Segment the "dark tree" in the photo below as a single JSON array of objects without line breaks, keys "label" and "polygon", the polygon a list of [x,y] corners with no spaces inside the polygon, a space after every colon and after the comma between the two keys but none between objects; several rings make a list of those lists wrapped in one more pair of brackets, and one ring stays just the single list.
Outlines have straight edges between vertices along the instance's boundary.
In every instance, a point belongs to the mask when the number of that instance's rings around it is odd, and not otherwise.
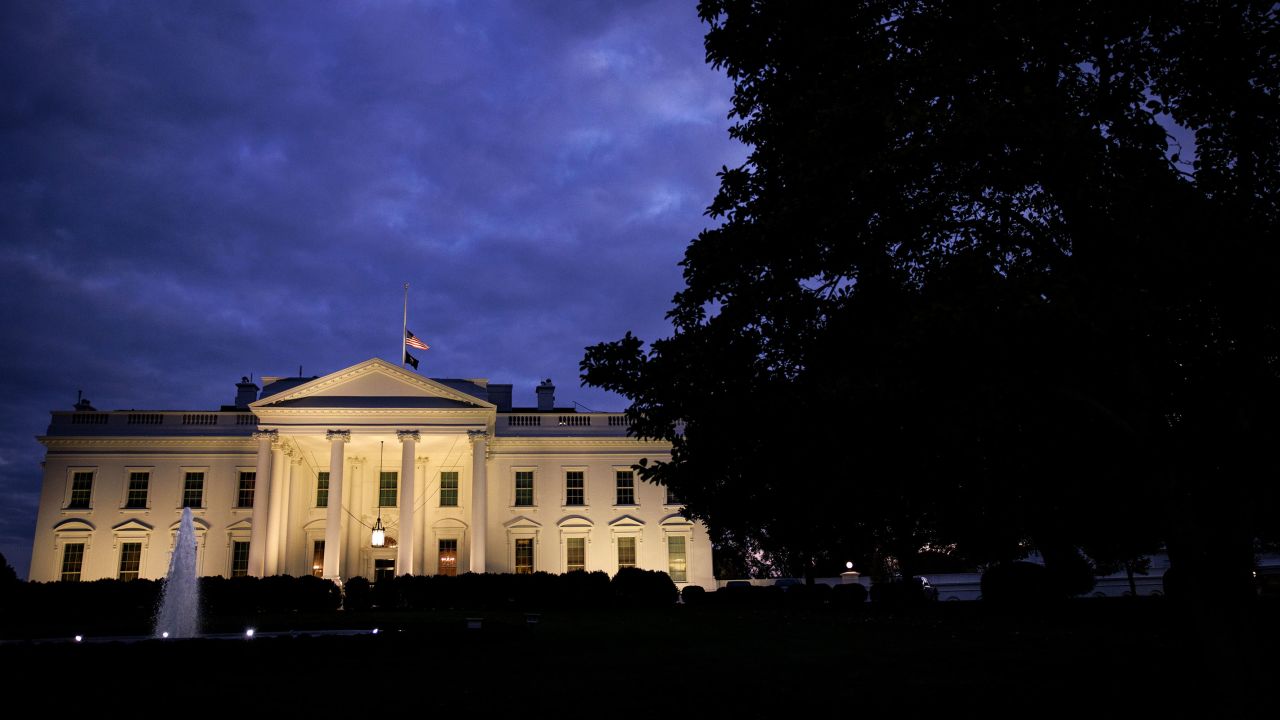
[{"label": "dark tree", "polygon": [[686,284],[668,314],[675,332],[648,347],[632,335],[586,349],[583,382],[625,394],[634,433],[673,442],[673,461],[644,467],[641,477],[671,486],[724,543],[792,571],[892,555],[909,575],[918,548],[946,545],[976,562],[1016,558],[1030,543],[1052,563],[1090,545],[1116,563],[1165,541],[1175,562],[1241,586],[1256,541],[1276,538],[1275,452],[1279,361],[1280,116],[1276,13],[1271,3],[1148,2],[923,2],[769,3],[703,0],[708,60],[735,81],[733,135],[751,148],[744,166],[724,169],[710,215],[721,222],[692,241],[682,262]]}]

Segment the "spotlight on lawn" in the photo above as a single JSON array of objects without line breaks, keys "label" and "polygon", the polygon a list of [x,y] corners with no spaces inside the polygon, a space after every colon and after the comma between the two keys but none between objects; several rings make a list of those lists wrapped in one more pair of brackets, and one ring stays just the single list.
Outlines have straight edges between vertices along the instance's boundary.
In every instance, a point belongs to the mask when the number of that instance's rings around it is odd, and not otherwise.
[{"label": "spotlight on lawn", "polygon": [[78,643],[82,642],[83,640],[83,636],[81,635],[75,635],[74,637],[74,641]]},{"label": "spotlight on lawn", "polygon": [[246,639],[252,639],[255,634],[255,630],[252,628],[250,628],[245,631],[245,635]]}]

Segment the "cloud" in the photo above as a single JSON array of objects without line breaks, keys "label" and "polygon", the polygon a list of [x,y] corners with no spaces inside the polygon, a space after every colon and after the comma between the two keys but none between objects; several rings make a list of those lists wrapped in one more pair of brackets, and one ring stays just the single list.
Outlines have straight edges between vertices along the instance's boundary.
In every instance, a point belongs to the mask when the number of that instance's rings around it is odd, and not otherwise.
[{"label": "cloud", "polygon": [[555,378],[561,399],[603,409],[621,408],[622,399],[576,385],[583,346],[635,331],[647,339],[667,333],[663,315],[681,282],[677,264],[688,241],[704,226],[720,165],[738,163],[745,153],[727,137],[730,82],[703,64],[702,27],[688,2],[299,3],[4,3],[0,14],[0,288],[8,341],[0,381],[6,399],[0,469],[0,550],[25,572],[43,450],[32,438],[47,425],[49,409],[68,408],[81,388],[102,408],[211,408],[232,399],[235,381],[243,374],[323,373],[375,356],[395,359],[402,282],[411,282],[410,326],[433,345],[422,366],[430,375],[480,377],[516,383],[516,402],[531,404],[537,379]]}]

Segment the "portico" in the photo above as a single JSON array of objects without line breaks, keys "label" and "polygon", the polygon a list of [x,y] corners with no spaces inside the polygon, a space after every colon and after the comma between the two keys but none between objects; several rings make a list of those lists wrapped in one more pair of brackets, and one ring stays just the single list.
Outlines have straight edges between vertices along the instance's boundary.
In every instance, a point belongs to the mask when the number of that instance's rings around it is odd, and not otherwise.
[{"label": "portico", "polygon": [[[472,488],[479,488],[482,495],[487,484],[484,440],[495,427],[495,405],[377,360],[257,401],[250,406],[260,420],[255,434],[259,483],[255,489],[250,554],[250,575],[309,573],[318,559],[324,577],[340,581],[356,575],[372,577],[378,572],[417,574],[438,572],[441,536],[454,543],[446,543],[446,566],[455,570],[461,557],[463,569],[485,570],[483,537],[478,544],[470,531],[484,512],[485,502],[473,502]],[[370,546],[371,529],[379,517],[386,528],[386,545],[380,549]]]}]

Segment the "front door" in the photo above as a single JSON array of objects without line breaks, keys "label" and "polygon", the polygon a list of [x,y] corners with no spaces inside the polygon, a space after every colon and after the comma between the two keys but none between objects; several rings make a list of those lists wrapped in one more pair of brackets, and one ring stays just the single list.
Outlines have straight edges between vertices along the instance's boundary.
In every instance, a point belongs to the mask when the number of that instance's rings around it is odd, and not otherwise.
[{"label": "front door", "polygon": [[457,539],[440,539],[438,549],[438,575],[455,576],[457,573]]}]

